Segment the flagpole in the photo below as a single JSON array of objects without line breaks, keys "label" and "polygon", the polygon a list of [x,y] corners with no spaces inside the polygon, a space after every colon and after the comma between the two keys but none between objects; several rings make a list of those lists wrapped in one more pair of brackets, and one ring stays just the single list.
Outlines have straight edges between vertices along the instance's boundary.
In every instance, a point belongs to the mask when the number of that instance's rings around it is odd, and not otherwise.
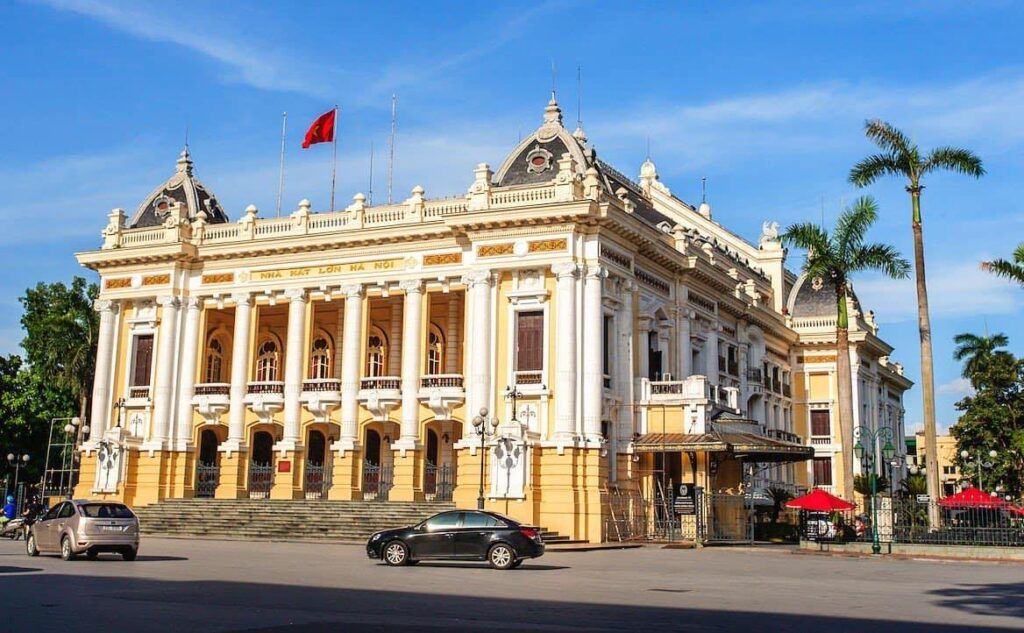
[{"label": "flagpole", "polygon": [[282,116],[282,128],[281,137],[280,158],[279,181],[279,187],[277,197],[277,217],[280,217],[281,213],[282,197],[283,193],[284,177],[285,142],[286,132],[287,112],[284,112]]},{"label": "flagpole", "polygon": [[331,200],[330,209],[333,213],[335,209],[335,193],[336,171],[336,164],[338,128],[337,116],[339,108],[335,104],[334,113],[333,137],[332,164],[331,191]]}]

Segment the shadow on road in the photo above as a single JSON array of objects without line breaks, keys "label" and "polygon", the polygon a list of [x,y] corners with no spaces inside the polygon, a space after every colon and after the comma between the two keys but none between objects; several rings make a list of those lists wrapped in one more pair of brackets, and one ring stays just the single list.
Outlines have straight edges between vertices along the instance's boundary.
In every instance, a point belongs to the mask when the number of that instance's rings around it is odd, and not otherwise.
[{"label": "shadow on road", "polygon": [[932,590],[928,594],[942,597],[935,603],[941,606],[962,610],[974,614],[1024,618],[1024,583],[1002,583],[998,584],[964,584],[954,587]]},{"label": "shadow on road", "polygon": [[[482,584],[470,595],[202,580],[182,582],[143,578],[104,577],[98,584],[95,576],[85,575],[89,565],[82,565],[83,574],[47,573],[0,577],[0,594],[19,608],[5,611],[4,624],[9,630],[36,632],[75,630],[85,621],[91,630],[186,632],[212,631],[283,632],[295,633],[371,631],[512,631],[537,630],[582,631],[814,631],[858,631],[906,633],[915,630],[943,633],[954,631],[1006,631],[979,625],[980,618],[969,625],[884,620],[876,618],[804,614],[782,614],[752,610],[734,611],[707,605],[700,609],[556,600],[517,599],[492,593]],[[949,599],[965,602],[989,595],[988,607],[978,606],[981,612],[995,604],[1004,616],[1021,613],[1020,585],[984,587],[969,587]],[[453,586],[451,590],[466,590],[466,586]]]},{"label": "shadow on road", "polygon": [[18,573],[33,572],[42,571],[42,568],[31,568],[12,566],[0,566],[0,574],[9,574]]},{"label": "shadow on road", "polygon": [[[484,562],[461,562],[421,561],[414,566],[419,567],[436,568],[490,569],[488,563]],[[532,564],[525,561],[521,567],[506,571],[513,572],[545,571],[569,569],[569,566],[563,566],[539,564]],[[384,563],[378,563],[378,566],[388,566]]]}]

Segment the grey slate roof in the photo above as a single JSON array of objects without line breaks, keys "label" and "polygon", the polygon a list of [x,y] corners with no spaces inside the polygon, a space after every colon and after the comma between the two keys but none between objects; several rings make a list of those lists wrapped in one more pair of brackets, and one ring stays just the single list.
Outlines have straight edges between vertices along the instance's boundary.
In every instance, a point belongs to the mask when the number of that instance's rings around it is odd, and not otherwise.
[{"label": "grey slate roof", "polygon": [[193,164],[186,148],[179,156],[176,173],[164,183],[153,190],[139,206],[128,224],[128,228],[152,227],[162,225],[166,219],[171,204],[181,203],[186,207],[190,221],[196,219],[200,211],[204,212],[208,223],[224,223],[230,220],[212,192],[193,175]]}]

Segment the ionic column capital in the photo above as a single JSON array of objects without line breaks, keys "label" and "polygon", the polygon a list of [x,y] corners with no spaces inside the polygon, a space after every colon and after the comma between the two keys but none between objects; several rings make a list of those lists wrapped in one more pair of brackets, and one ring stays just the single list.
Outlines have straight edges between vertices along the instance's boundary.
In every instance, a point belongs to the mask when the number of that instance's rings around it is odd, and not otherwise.
[{"label": "ionic column capital", "polygon": [[188,310],[192,310],[197,311],[201,309],[204,302],[204,298],[196,296],[191,296],[185,299],[185,304]]},{"label": "ionic column capital", "polygon": [[252,294],[245,292],[241,292],[239,293],[233,293],[231,296],[231,300],[237,305],[252,306]]},{"label": "ionic column capital", "polygon": [[492,274],[490,270],[482,269],[473,269],[465,272],[462,278],[462,283],[470,288],[480,285],[490,285],[492,280]]},{"label": "ionic column capital", "polygon": [[288,289],[282,295],[291,302],[299,302],[303,303],[309,298],[306,289]]},{"label": "ionic column capital", "polygon": [[354,283],[352,284],[346,284],[339,287],[341,293],[347,298],[362,298],[364,295],[364,288],[362,284]]},{"label": "ionic column capital", "polygon": [[585,279],[590,280],[600,280],[608,277],[608,269],[597,265],[586,265]]},{"label": "ionic column capital", "polygon": [[117,313],[121,307],[119,301],[102,299],[94,301],[93,308],[96,312],[103,313],[107,312],[112,313]]},{"label": "ionic column capital", "polygon": [[571,278],[574,279],[577,277],[580,266],[574,262],[562,262],[551,265],[551,269],[553,274],[559,279]]},{"label": "ionic column capital", "polygon": [[173,295],[162,295],[157,298],[157,302],[160,306],[165,307],[178,307],[180,304],[180,297]]},{"label": "ionic column capital", "polygon": [[423,280],[421,279],[402,280],[399,284],[399,288],[407,294],[417,294],[422,293],[424,289]]}]

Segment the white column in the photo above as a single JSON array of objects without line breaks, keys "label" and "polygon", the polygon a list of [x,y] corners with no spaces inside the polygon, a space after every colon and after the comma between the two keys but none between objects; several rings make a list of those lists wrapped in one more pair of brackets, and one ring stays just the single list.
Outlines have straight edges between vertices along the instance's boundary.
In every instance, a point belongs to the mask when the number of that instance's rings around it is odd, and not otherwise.
[{"label": "white column", "polygon": [[115,350],[114,337],[119,306],[116,302],[108,300],[97,300],[93,308],[99,312],[100,318],[97,342],[96,363],[92,396],[91,416],[88,422],[90,429],[90,441],[102,439],[108,425],[111,409],[111,366]]},{"label": "white column", "polygon": [[284,396],[284,432],[282,444],[289,445],[280,447],[290,449],[301,442],[301,404],[300,399],[302,387],[306,323],[306,307],[307,295],[304,289],[286,291],[285,295],[289,300],[286,348]]},{"label": "white column", "polygon": [[358,396],[360,376],[360,354],[362,337],[363,309],[363,288],[359,283],[341,287],[345,295],[343,344],[341,376],[341,440],[342,448],[351,450],[358,442]]},{"label": "white column", "polygon": [[634,415],[633,406],[635,401],[634,384],[635,371],[634,367],[635,331],[635,323],[633,305],[633,296],[634,286],[632,281],[627,279],[621,282],[621,306],[617,321],[620,340],[615,360],[619,373],[617,384],[621,404],[618,419],[618,439],[625,444],[631,441],[634,430]]},{"label": "white column", "polygon": [[157,365],[153,392],[152,433],[148,441],[153,447],[162,448],[169,439],[169,434],[173,386],[173,371],[176,349],[179,297],[169,295],[160,297],[158,301],[162,308],[159,330],[159,340],[157,350]]},{"label": "white column", "polygon": [[719,385],[719,353],[718,336],[719,326],[717,321],[712,323],[708,331],[707,338],[705,343],[706,361],[706,375],[709,383],[715,385]]},{"label": "white column", "polygon": [[601,437],[601,423],[603,403],[603,353],[604,345],[603,334],[604,316],[602,302],[603,279],[608,273],[599,267],[587,265],[584,287],[583,326],[584,363],[583,372],[583,396],[582,411],[584,435],[588,441],[599,441]]},{"label": "white column", "polygon": [[413,447],[419,442],[419,400],[418,395],[421,371],[423,340],[424,336],[421,327],[424,296],[422,280],[408,280],[401,282],[400,287],[405,292],[404,309],[401,380],[402,390],[402,408],[400,446]]},{"label": "white column", "polygon": [[472,270],[467,272],[462,281],[468,287],[470,304],[469,323],[470,329],[474,334],[474,339],[468,347],[468,366],[469,378],[467,392],[467,418],[471,419],[479,413],[480,408],[488,406],[490,382],[491,294],[491,273],[487,270]]},{"label": "white column", "polygon": [[578,266],[574,263],[568,262],[552,265],[552,272],[556,275],[557,285],[555,310],[557,315],[556,378],[555,402],[556,406],[555,423],[555,440],[571,440],[576,433],[576,387],[577,375],[576,352],[576,330],[577,326],[576,305],[576,285]]},{"label": "white column", "polygon": [[389,346],[388,363],[386,375],[391,376],[399,376],[401,372],[402,347],[403,343],[402,338],[402,304],[396,301],[392,303],[388,337],[389,337]]},{"label": "white column", "polygon": [[689,309],[683,308],[678,311],[677,321],[678,333],[678,363],[679,371],[678,380],[684,380],[693,373],[692,360],[691,329],[691,315]]},{"label": "white column", "polygon": [[239,450],[245,443],[244,431],[246,407],[244,400],[246,393],[249,374],[249,354],[252,311],[252,298],[247,292],[231,295],[235,305],[230,381],[229,424],[228,440],[220,446],[225,450]]},{"label": "white column", "polygon": [[334,336],[334,348],[332,372],[333,376],[339,379],[341,378],[342,364],[342,354],[344,335],[344,311],[343,307],[339,306],[335,327]]},{"label": "white column", "polygon": [[198,297],[191,297],[187,299],[178,381],[178,404],[176,424],[176,429],[174,435],[177,450],[185,450],[192,438],[193,407],[192,405],[199,344],[199,328],[203,305],[203,300]]},{"label": "white column", "polygon": [[456,294],[450,293],[448,296],[448,314],[446,324],[446,333],[445,365],[442,371],[448,374],[456,374],[461,373],[458,364],[459,353],[461,342],[462,324],[459,318],[460,312],[460,303]]}]

